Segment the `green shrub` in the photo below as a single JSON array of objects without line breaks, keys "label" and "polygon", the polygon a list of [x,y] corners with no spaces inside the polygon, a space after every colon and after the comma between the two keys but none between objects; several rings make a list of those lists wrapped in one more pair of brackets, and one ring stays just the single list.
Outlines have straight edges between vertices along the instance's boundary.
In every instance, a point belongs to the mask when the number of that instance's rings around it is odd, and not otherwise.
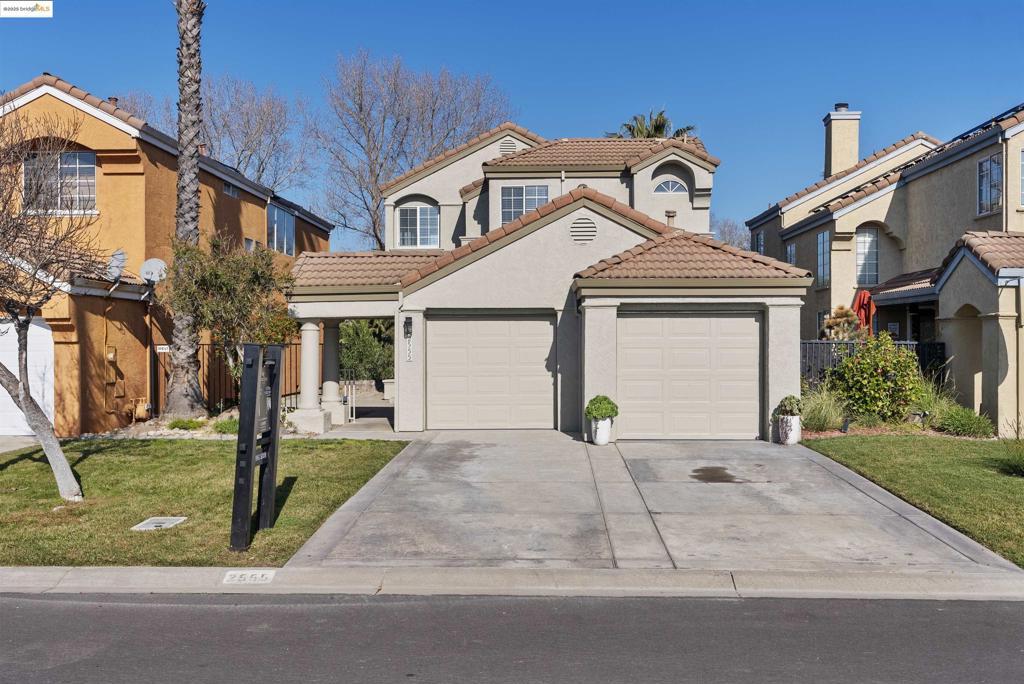
[{"label": "green shrub", "polygon": [[813,431],[839,430],[842,426],[844,421],[844,407],[841,397],[823,384],[817,388],[804,393],[802,401],[802,425],[807,429]]},{"label": "green shrub", "polygon": [[362,320],[353,320],[342,323],[340,327],[340,360],[342,368],[354,370],[356,379],[377,381],[394,377],[394,361],[393,320],[389,326],[386,322]]},{"label": "green shrub", "polygon": [[882,419],[879,415],[871,413],[863,413],[855,416],[853,422],[857,427],[866,428],[876,428],[881,427],[886,424],[886,421]]},{"label": "green shrub", "polygon": [[215,433],[222,434],[237,434],[239,430],[239,418],[229,418],[217,422],[213,428]]},{"label": "green shrub", "polygon": [[939,426],[946,414],[959,406],[956,402],[948,388],[939,385],[930,379],[919,375],[919,391],[910,408],[911,412],[922,414],[922,425],[927,428]]},{"label": "green shrub", "polygon": [[945,412],[941,421],[938,425],[939,429],[953,435],[972,437],[991,437],[994,432],[994,426],[989,418],[978,414],[968,408],[958,405]]},{"label": "green shrub", "polygon": [[203,421],[196,419],[175,419],[170,421],[167,425],[168,429],[179,430],[184,430],[189,431],[198,429],[203,425]]},{"label": "green shrub", "polygon": [[1005,454],[1000,468],[1004,473],[1020,477],[1024,477],[1024,439],[1018,437],[1013,439],[1005,439],[1001,441]]},{"label": "green shrub", "polygon": [[585,414],[588,419],[595,420],[600,420],[608,418],[615,418],[618,414],[618,407],[610,398],[604,395],[597,395],[590,400],[587,405],[585,410]]},{"label": "green shrub", "polygon": [[858,344],[855,352],[840,363],[829,375],[829,385],[841,395],[849,411],[855,415],[875,415],[886,422],[903,420],[920,390],[917,357],[910,349],[895,346],[888,333],[883,332]]},{"label": "green shrub", "polygon": [[802,406],[801,399],[793,395],[788,395],[781,400],[776,410],[776,416],[800,416],[802,411]]}]

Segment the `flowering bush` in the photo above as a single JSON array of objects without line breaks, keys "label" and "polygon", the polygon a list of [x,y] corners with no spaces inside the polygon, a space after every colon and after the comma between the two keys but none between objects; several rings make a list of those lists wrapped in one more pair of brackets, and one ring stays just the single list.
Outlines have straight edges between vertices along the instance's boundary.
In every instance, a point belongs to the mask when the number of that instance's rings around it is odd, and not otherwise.
[{"label": "flowering bush", "polygon": [[841,394],[850,412],[855,415],[876,415],[885,421],[903,420],[921,389],[918,379],[918,364],[916,356],[910,349],[896,346],[887,332],[883,332],[858,344],[855,352],[839,364],[829,375],[830,387]]}]

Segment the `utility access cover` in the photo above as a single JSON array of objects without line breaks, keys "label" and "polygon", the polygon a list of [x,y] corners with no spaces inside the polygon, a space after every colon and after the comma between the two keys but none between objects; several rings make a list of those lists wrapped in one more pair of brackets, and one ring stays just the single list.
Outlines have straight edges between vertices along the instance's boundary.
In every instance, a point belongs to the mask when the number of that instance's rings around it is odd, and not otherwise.
[{"label": "utility access cover", "polygon": [[166,529],[177,525],[187,520],[187,517],[151,517],[130,528],[133,531],[148,531]]}]

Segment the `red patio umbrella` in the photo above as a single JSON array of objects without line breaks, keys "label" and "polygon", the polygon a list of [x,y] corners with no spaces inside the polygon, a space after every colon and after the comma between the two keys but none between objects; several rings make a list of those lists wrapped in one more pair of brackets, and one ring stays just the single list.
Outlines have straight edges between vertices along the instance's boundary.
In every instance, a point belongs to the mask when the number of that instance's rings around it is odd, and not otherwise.
[{"label": "red patio umbrella", "polygon": [[868,290],[860,290],[855,297],[852,308],[857,316],[861,328],[865,328],[870,331],[873,330],[872,322],[876,312],[876,307]]}]

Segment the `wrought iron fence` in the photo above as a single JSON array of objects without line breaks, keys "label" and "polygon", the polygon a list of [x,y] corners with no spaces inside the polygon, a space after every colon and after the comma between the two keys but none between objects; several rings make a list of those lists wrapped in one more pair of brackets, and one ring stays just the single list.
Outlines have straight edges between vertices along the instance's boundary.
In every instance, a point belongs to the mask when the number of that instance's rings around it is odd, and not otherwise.
[{"label": "wrought iron fence", "polygon": [[[804,380],[813,387],[825,379],[829,371],[837,366],[846,358],[853,354],[860,343],[856,341],[806,340],[801,342],[801,373]],[[945,346],[943,342],[894,341],[897,346],[907,348],[914,352],[917,357],[919,366],[924,373],[933,374],[941,372],[946,363]]]}]

